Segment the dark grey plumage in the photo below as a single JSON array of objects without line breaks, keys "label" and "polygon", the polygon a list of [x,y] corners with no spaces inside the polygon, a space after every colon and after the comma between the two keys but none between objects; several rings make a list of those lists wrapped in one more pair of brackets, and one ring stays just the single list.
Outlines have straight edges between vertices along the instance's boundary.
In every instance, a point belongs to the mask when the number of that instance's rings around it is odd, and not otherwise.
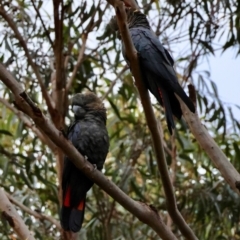
[{"label": "dark grey plumage", "polygon": [[[193,103],[186,94],[180,85],[173,67],[174,61],[169,53],[162,45],[157,37],[153,32],[145,15],[139,11],[134,11],[130,9],[126,9],[128,25],[131,37],[134,45],[138,53],[141,72],[142,78],[146,86],[164,108],[168,127],[170,134],[175,127],[173,115],[179,119],[181,118],[182,114],[179,102],[174,94],[175,93],[181,98],[192,112],[195,112],[195,107]],[[122,51],[126,62],[130,65],[125,52],[125,48],[123,43]]]},{"label": "dark grey plumage", "polygon": [[[81,154],[86,157],[89,162],[96,165],[98,170],[102,170],[109,147],[109,140],[106,125],[106,111],[100,99],[94,93],[88,93],[86,94],[77,94],[73,97],[72,104],[73,111],[75,115],[75,119],[68,129],[68,138]],[[76,232],[80,230],[84,218],[85,200],[87,191],[95,184],[81,172],[66,156],[64,162],[64,167],[62,180],[63,198],[63,204],[61,212],[61,223],[63,228],[68,231]]]}]

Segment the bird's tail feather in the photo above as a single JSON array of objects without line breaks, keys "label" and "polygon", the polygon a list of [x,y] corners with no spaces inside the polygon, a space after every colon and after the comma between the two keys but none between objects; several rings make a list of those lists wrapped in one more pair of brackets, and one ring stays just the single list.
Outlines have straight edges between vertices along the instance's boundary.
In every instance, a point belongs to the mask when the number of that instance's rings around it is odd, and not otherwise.
[{"label": "bird's tail feather", "polygon": [[81,229],[84,218],[85,202],[86,196],[80,201],[77,207],[71,207],[70,204],[70,188],[68,188],[66,192],[61,210],[60,219],[61,217],[61,224],[64,230],[67,231],[77,232]]},{"label": "bird's tail feather", "polygon": [[174,93],[175,92],[168,92],[168,96],[170,101],[171,109],[173,114],[176,118],[181,119],[182,113],[182,112],[179,101],[178,100]]},{"label": "bird's tail feather", "polygon": [[158,92],[163,103],[164,111],[165,109],[165,114],[166,118],[169,131],[172,136],[172,129],[176,128],[175,127],[175,123],[174,122],[172,110],[168,94],[167,93],[163,88],[162,90],[159,86],[158,88]]},{"label": "bird's tail feather", "polygon": [[177,88],[175,92],[176,92],[176,93],[183,101],[187,106],[191,112],[195,113],[195,107],[193,103],[190,98],[189,98],[179,84],[178,90]]}]

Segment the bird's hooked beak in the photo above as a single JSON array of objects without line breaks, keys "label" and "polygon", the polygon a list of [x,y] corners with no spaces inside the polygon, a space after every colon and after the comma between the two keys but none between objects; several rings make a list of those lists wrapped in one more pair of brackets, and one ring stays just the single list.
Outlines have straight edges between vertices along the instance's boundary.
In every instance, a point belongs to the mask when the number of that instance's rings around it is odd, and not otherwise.
[{"label": "bird's hooked beak", "polygon": [[80,118],[84,116],[86,112],[86,110],[82,107],[77,105],[73,105],[72,108],[74,115],[78,118]]}]

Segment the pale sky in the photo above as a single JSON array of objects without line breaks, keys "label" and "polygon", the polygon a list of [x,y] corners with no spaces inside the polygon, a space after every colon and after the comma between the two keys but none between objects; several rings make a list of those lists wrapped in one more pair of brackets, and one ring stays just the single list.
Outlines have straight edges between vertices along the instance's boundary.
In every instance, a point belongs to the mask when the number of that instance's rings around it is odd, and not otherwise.
[{"label": "pale sky", "polygon": [[[234,103],[240,106],[240,56],[236,57],[237,50],[232,49],[225,51],[222,55],[221,52],[216,53],[215,57],[211,55],[209,58],[209,65],[206,63],[202,64],[201,69],[206,69],[210,67],[211,79],[216,83],[218,90],[219,96],[225,103],[230,103],[232,107]],[[236,117],[240,120],[240,110],[236,108],[233,108],[234,112],[233,112]]]}]

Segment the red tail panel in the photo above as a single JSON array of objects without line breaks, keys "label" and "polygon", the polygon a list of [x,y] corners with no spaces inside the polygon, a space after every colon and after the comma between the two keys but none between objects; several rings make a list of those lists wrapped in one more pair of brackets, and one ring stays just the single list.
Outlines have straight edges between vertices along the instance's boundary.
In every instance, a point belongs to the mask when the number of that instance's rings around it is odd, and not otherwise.
[{"label": "red tail panel", "polygon": [[79,204],[77,208],[78,210],[83,211],[85,203],[85,199],[83,199]]},{"label": "red tail panel", "polygon": [[[63,204],[64,207],[70,207],[70,187],[68,187],[66,193]],[[83,199],[79,204],[77,208],[78,210],[82,211],[84,209],[85,203],[85,199]]]},{"label": "red tail panel", "polygon": [[66,194],[64,200],[63,205],[66,207],[70,207],[70,188],[67,188]]}]

